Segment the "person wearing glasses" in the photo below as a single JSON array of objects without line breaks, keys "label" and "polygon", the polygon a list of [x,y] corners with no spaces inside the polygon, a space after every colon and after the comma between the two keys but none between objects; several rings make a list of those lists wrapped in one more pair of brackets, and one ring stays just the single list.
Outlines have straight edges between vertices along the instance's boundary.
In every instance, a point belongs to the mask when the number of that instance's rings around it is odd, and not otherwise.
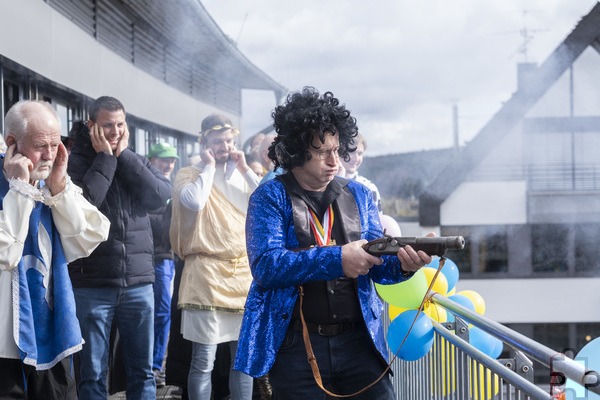
[{"label": "person wearing glasses", "polygon": [[384,377],[355,399],[395,399],[392,383],[385,371],[388,357],[381,318],[383,307],[373,287],[373,282],[388,284],[400,282],[431,261],[431,257],[408,246],[393,256],[376,257],[364,252],[362,245],[383,235],[378,210],[369,189],[360,183],[337,176],[341,158],[346,160],[355,148],[354,141],[358,130],[355,119],[331,92],[320,94],[315,88],[305,87],[302,91],[289,94],[284,104],[275,108],[272,115],[277,136],[269,150],[269,156],[277,167],[282,167],[288,172],[260,185],[250,198],[246,226],[246,241],[253,279],[246,305],[234,368],[257,378],[268,373],[274,397],[280,399],[323,399],[332,398],[318,385],[308,362],[302,331],[307,330],[324,388],[334,394],[345,395],[353,394]]},{"label": "person wearing glasses", "polygon": [[[170,237],[173,250],[184,262],[179,292],[178,306],[182,311],[181,331],[184,338],[193,342],[192,357],[187,385],[189,399],[210,399],[212,390],[211,376],[218,344],[229,343],[232,358],[234,357],[246,298],[250,285],[251,277],[245,245],[244,228],[249,197],[259,183],[259,179],[247,164],[244,153],[235,147],[235,139],[239,133],[227,116],[212,113],[201,122],[200,140],[202,147],[200,165],[184,167],[177,173],[174,183]],[[231,399],[251,399],[253,380],[249,375],[231,370],[229,382]]]}]

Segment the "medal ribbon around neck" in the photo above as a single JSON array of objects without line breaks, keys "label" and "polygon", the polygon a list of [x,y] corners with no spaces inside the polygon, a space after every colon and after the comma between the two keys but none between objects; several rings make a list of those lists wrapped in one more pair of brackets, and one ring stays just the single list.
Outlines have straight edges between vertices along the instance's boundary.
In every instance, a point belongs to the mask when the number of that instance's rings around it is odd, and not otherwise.
[{"label": "medal ribbon around neck", "polygon": [[331,204],[326,211],[323,218],[323,225],[319,220],[314,212],[309,207],[309,219],[310,225],[316,240],[318,246],[327,246],[331,244],[331,239],[332,229],[334,221],[334,214],[333,209]]}]

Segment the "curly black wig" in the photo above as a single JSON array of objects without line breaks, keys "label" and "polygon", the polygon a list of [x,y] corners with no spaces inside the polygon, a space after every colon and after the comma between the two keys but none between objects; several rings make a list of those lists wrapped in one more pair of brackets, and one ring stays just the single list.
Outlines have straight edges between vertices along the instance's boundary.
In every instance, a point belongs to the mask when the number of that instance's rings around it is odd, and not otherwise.
[{"label": "curly black wig", "polygon": [[294,168],[303,166],[312,157],[308,147],[319,148],[313,145],[313,135],[318,133],[321,143],[325,143],[325,134],[339,135],[339,156],[348,162],[350,153],[356,149],[353,145],[358,132],[356,120],[331,92],[326,92],[322,95],[313,87],[308,86],[303,88],[301,92],[293,92],[288,95],[284,104],[276,107],[272,113],[273,123],[277,136],[269,148],[268,156],[275,163],[275,167],[281,167],[289,171]]}]

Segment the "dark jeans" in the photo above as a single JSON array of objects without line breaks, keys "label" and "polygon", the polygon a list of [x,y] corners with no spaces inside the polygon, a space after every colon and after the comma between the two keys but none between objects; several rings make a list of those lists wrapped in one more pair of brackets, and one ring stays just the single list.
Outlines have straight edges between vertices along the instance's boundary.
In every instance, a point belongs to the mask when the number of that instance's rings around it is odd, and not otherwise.
[{"label": "dark jeans", "polygon": [[154,338],[153,361],[152,369],[163,370],[163,365],[168,343],[171,320],[172,285],[175,272],[175,261],[168,258],[155,262],[155,281],[153,285],[154,293]]},{"label": "dark jeans", "polygon": [[[34,367],[24,365],[21,360],[0,358],[0,400],[16,399],[39,400],[77,400],[76,386],[73,375],[71,356],[60,362],[49,370],[36,371]],[[27,387],[27,393],[24,392]]]},{"label": "dark jeans", "polygon": [[156,397],[156,389],[152,365],[154,314],[154,297],[152,284],[144,283],[126,287],[96,287],[74,288],[77,311],[83,337],[86,342],[79,354],[81,362],[78,386],[79,400],[107,398],[108,363],[110,348],[110,338],[113,321],[115,321],[119,332],[119,340],[122,344],[123,365],[125,369],[127,399],[152,399]]},{"label": "dark jeans", "polygon": [[[352,394],[374,382],[383,372],[386,366],[379,356],[366,329],[361,326],[341,334],[327,337],[311,333],[310,338],[313,350],[315,354],[324,386],[330,391],[336,394]],[[314,400],[331,398],[319,388],[314,379],[307,357],[301,331],[289,329],[283,343],[277,355],[275,363],[269,373],[269,377],[273,390],[273,400]],[[367,391],[352,399],[374,400],[393,400],[397,399],[388,373],[375,385]]]}]

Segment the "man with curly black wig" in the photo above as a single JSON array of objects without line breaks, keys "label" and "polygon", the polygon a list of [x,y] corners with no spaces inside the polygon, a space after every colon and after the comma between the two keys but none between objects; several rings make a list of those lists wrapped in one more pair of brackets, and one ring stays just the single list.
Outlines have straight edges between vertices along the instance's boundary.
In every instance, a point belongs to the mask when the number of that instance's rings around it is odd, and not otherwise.
[{"label": "man with curly black wig", "polygon": [[[313,87],[305,87],[301,92],[291,93],[284,104],[275,108],[272,115],[277,136],[269,149],[269,156],[273,162],[288,172],[260,186],[251,196],[246,221],[246,239],[253,280],[247,301],[239,340],[235,368],[256,378],[268,373],[275,399],[327,399],[332,394],[348,395],[356,393],[355,399],[395,399],[393,387],[387,373],[387,352],[381,317],[383,308],[372,283],[391,284],[405,280],[432,258],[423,252],[416,252],[408,246],[398,252],[397,256],[374,257],[361,248],[367,241],[383,236],[377,207],[368,188],[356,182],[337,176],[341,158],[348,159],[358,130],[355,119],[331,92],[321,94]],[[312,353],[318,362],[312,366],[307,363],[307,352]]]}]

